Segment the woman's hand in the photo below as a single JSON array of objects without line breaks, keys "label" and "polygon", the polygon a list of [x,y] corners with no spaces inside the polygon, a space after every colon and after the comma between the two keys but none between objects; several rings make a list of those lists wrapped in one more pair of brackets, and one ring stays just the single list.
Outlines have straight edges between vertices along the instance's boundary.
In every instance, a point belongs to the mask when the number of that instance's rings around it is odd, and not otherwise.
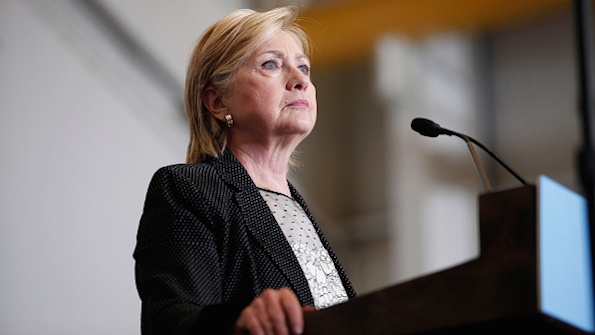
[{"label": "woman's hand", "polygon": [[278,290],[267,289],[258,297],[253,300],[241,313],[235,324],[234,334],[268,335],[271,334],[279,335],[302,334],[304,327],[304,319],[303,315],[304,311],[310,311],[315,309],[310,306],[302,307],[297,297],[294,292],[287,288],[282,288]]}]

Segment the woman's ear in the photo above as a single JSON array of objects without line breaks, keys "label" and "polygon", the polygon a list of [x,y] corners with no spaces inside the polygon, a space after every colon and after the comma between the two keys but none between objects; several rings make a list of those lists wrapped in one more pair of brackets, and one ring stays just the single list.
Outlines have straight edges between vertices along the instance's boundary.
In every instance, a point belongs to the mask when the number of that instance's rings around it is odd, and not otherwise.
[{"label": "woman's ear", "polygon": [[228,114],[228,108],[220,95],[214,87],[211,86],[206,89],[204,93],[203,102],[206,108],[218,119],[225,122],[225,115]]}]

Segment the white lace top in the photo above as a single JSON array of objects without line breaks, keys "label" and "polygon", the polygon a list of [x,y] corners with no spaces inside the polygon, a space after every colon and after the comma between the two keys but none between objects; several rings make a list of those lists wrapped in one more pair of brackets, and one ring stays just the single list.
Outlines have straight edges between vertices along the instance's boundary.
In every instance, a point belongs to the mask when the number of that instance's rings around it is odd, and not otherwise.
[{"label": "white lace top", "polygon": [[325,308],[349,300],[334,264],[327,251],[322,244],[311,222],[302,208],[294,199],[281,194],[261,189],[260,192],[266,202],[287,239],[306,277],[317,309]]}]

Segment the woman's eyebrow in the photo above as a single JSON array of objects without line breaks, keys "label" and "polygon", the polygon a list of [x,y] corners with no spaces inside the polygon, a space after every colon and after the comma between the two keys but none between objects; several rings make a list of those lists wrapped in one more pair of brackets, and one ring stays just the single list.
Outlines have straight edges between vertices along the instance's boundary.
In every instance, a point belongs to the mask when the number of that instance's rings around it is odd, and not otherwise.
[{"label": "woman's eyebrow", "polygon": [[[268,54],[271,54],[277,57],[281,58],[285,58],[287,57],[285,53],[282,51],[272,49],[274,50],[269,50],[261,52],[259,55],[260,56],[264,56]],[[301,60],[305,60],[309,62],[310,61],[309,57],[304,54],[300,53],[298,55],[297,53],[296,59]]]}]

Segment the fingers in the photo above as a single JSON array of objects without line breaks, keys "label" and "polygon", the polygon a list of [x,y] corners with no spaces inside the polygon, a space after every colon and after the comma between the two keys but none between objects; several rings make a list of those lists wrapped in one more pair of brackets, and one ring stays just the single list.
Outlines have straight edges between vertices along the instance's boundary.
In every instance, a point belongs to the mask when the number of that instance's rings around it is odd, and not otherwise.
[{"label": "fingers", "polygon": [[302,334],[304,326],[304,321],[302,307],[297,297],[289,288],[283,288],[278,291],[280,295],[280,301],[282,309],[280,312],[285,315],[285,322],[280,319],[276,319],[276,324],[281,325],[283,324],[286,329],[288,326],[292,334]]},{"label": "fingers", "polygon": [[241,313],[236,323],[236,334],[246,331],[254,335],[262,335],[277,334],[281,335],[298,334],[302,334],[304,327],[304,323],[302,306],[294,293],[286,287],[278,290],[268,289],[263,292],[262,295],[254,299]]},{"label": "fingers", "polygon": [[262,313],[263,306],[261,306],[255,299],[252,303],[243,310],[242,311],[236,323],[235,330],[233,334],[236,335],[252,334],[255,335],[266,335],[265,325],[260,322],[258,315]]}]

